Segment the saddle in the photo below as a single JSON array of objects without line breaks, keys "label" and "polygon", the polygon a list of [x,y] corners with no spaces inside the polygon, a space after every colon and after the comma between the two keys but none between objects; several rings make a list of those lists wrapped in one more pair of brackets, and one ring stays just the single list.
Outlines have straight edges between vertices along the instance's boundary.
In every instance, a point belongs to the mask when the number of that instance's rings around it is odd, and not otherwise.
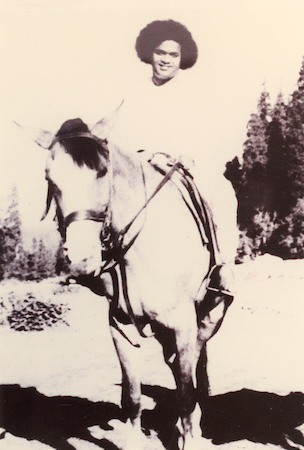
[{"label": "saddle", "polygon": [[[177,162],[169,155],[162,153],[150,155],[144,150],[137,152],[158,171],[164,176],[163,180],[135,217],[125,229],[121,231],[120,236],[122,238],[133,222],[165,183],[170,180],[176,186],[189,210],[197,226],[203,245],[207,246],[210,254],[210,265],[206,276],[202,281],[195,300],[198,326],[204,326],[204,319],[216,306],[224,302],[226,311],[233,299],[233,295],[227,288],[227,270],[222,261],[216,235],[216,229],[210,208],[199,192],[190,172],[182,162]],[[124,260],[123,256],[128,250],[138,235],[137,233],[128,245],[122,247],[122,239],[118,246],[108,251],[109,257],[99,276],[90,275],[78,277],[77,282],[88,287],[99,295],[103,295],[103,286],[100,275],[108,272],[112,279],[114,294],[110,302],[110,324],[115,328],[135,347],[140,346],[136,338],[131,337],[126,329],[125,325],[133,324],[141,337],[151,337],[154,333],[145,329],[146,323],[140,324],[134,315],[128,293],[128,286]],[[120,291],[122,293],[128,313],[123,315],[118,309]]]},{"label": "saddle", "polygon": [[[175,185],[179,191],[183,199],[191,213],[195,221],[202,240],[202,244],[207,246],[211,256],[210,261],[210,271],[213,266],[222,264],[219,247],[216,235],[216,226],[213,219],[213,215],[207,203],[200,193],[188,168],[181,162],[177,164],[177,168],[173,173],[170,179]],[[164,175],[166,175],[177,162],[171,156],[164,153],[154,153],[147,161],[158,171]]]},{"label": "saddle", "polygon": [[[210,253],[210,264],[207,276],[203,281],[197,295],[197,309],[198,321],[212,310],[220,303],[224,301],[226,309],[232,302],[234,297],[233,293],[229,290],[229,285],[233,277],[231,270],[223,263],[216,235],[216,226],[213,219],[213,215],[207,203],[200,193],[188,168],[181,162],[170,178],[180,192],[195,221],[199,231],[203,245],[206,245]],[[166,176],[176,163],[176,161],[170,155],[163,153],[155,153],[147,159],[155,169]],[[144,150],[139,153],[145,154]]]}]

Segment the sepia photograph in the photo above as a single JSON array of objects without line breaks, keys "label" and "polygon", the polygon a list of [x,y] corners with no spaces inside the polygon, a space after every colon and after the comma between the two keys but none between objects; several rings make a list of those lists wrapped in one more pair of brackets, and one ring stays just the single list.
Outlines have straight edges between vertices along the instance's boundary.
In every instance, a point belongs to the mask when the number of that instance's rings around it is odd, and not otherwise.
[{"label": "sepia photograph", "polygon": [[304,450],[304,0],[295,0],[60,0],[0,0],[0,121],[0,450]]}]

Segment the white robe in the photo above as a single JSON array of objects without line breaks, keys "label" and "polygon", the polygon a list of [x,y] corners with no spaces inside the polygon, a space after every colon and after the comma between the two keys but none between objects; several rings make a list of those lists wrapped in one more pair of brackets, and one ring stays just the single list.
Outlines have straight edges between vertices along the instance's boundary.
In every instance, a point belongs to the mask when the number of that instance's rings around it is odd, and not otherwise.
[{"label": "white robe", "polygon": [[[174,78],[161,86],[155,86],[150,77],[145,79],[126,95],[117,120],[109,138],[115,144],[131,151],[145,150],[151,153],[163,152],[182,160],[189,168],[202,195],[208,202],[212,210],[217,228],[218,241],[223,259],[227,262],[234,261],[238,244],[237,215],[237,203],[234,191],[230,183],[223,177],[224,165],[221,156],[210,152],[205,144],[204,131],[208,125],[208,111],[204,110],[203,103],[204,101],[200,85],[194,84],[191,75],[191,71],[180,71]],[[190,164],[194,160],[194,167]]]}]

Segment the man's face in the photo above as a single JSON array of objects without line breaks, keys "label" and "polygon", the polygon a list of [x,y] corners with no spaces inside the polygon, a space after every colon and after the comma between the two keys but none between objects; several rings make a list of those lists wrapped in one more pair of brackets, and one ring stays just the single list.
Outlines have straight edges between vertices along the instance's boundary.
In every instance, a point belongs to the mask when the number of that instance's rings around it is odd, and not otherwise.
[{"label": "man's face", "polygon": [[172,78],[176,75],[180,67],[181,59],[181,49],[180,44],[172,40],[163,41],[158,47],[155,48],[152,56],[153,82],[158,85],[163,84]]}]

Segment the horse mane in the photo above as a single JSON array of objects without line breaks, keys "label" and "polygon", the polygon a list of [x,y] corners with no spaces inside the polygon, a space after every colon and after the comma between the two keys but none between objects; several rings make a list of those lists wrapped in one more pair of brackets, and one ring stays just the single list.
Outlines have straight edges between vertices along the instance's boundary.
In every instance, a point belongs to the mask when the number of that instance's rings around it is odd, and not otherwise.
[{"label": "horse mane", "polygon": [[[59,140],[61,144],[67,153],[72,157],[74,162],[80,167],[86,165],[90,169],[94,170],[99,171],[101,167],[101,157],[104,156],[107,160],[108,150],[103,147],[96,141],[92,139],[85,137],[74,137],[72,138]],[[103,164],[106,162],[104,160]]]},{"label": "horse mane", "polygon": [[[102,145],[102,141],[91,133],[87,125],[79,118],[71,119],[64,122],[56,134],[54,142],[59,141],[67,153],[72,157],[74,162],[80,167],[84,165],[93,170],[99,171],[101,166],[105,164],[108,157],[108,150]],[[102,162],[101,157],[104,157],[106,160]]]}]

